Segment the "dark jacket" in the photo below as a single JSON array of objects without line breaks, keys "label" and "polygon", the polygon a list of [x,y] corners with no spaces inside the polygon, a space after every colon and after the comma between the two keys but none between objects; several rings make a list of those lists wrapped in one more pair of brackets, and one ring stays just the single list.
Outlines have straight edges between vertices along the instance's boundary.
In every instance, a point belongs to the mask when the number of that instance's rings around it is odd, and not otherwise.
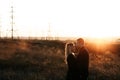
[{"label": "dark jacket", "polygon": [[68,68],[66,80],[76,80],[76,77],[77,73],[76,75],[77,69],[77,63],[75,62],[77,62],[75,57],[72,53],[68,55],[67,58]]},{"label": "dark jacket", "polygon": [[82,47],[79,51],[79,53],[76,59],[77,61],[78,73],[83,76],[88,77],[89,72],[88,67],[89,69],[89,54],[88,50],[84,47]]}]

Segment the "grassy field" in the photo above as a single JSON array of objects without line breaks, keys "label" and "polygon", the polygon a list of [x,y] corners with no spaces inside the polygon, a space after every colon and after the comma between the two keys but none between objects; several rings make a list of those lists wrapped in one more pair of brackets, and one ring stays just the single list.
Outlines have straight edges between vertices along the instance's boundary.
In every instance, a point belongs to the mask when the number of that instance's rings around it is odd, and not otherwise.
[{"label": "grassy field", "polygon": [[[65,80],[65,78],[67,70],[67,66],[64,61],[64,47],[66,42],[60,41],[34,40],[13,40],[15,41],[7,40],[0,40],[0,80]],[[90,53],[90,64],[89,69],[90,73],[89,78],[88,80],[120,80],[120,53],[119,51],[120,45],[114,48],[113,45],[108,45],[113,47],[105,48],[98,47],[101,49],[98,49],[95,44],[86,44],[87,47]]]}]

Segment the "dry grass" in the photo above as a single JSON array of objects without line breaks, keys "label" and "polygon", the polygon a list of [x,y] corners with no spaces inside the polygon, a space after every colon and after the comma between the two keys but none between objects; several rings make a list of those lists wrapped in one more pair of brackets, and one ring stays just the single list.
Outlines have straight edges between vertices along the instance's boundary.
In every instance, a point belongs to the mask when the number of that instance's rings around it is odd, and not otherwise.
[{"label": "dry grass", "polygon": [[[67,69],[67,66],[64,61],[64,48],[65,42],[59,41],[48,41],[30,40],[32,41],[26,40],[17,40],[13,41],[7,40],[5,40],[0,42],[0,80],[65,80],[66,73]],[[87,80],[120,80],[120,57],[116,54],[110,53],[112,52],[108,50],[103,53],[99,53],[99,54],[89,48],[90,52],[90,66],[89,68],[90,72],[89,79]]]}]

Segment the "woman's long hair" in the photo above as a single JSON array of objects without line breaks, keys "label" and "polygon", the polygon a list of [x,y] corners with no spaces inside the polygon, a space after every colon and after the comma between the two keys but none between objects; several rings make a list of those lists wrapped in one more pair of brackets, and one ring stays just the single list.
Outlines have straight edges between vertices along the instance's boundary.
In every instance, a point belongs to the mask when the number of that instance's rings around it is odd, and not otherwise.
[{"label": "woman's long hair", "polygon": [[72,52],[69,50],[70,46],[74,46],[74,43],[70,42],[72,43],[66,43],[65,48],[65,62],[67,65],[67,56]]}]

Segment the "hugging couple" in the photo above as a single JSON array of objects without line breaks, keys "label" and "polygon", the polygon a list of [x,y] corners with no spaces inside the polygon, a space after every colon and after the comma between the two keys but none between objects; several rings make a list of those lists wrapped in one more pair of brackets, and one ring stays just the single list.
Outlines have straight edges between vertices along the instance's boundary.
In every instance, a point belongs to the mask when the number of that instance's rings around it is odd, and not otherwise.
[{"label": "hugging couple", "polygon": [[76,41],[76,43],[66,43],[65,48],[65,61],[68,67],[67,75],[66,76],[66,80],[87,80],[88,78],[89,72],[88,67],[89,69],[89,53],[85,46],[85,43],[83,38],[78,38]]}]

